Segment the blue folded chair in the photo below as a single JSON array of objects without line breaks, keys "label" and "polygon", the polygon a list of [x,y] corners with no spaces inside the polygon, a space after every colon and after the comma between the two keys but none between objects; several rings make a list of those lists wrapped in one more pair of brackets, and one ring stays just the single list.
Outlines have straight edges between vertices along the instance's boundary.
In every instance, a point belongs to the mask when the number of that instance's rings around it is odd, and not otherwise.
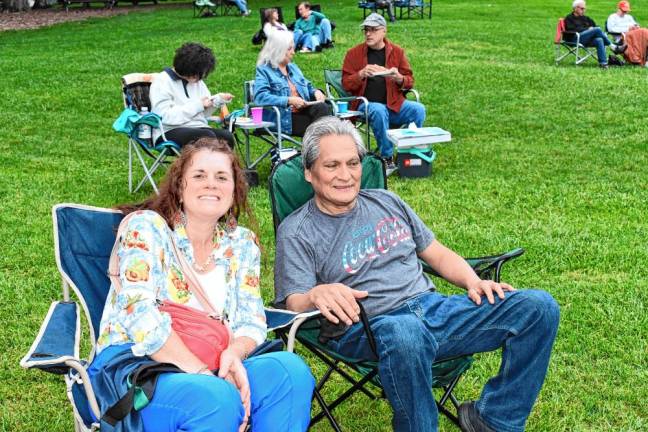
[{"label": "blue folded chair", "polygon": [[[67,394],[72,406],[76,431],[97,431],[101,426],[92,418],[100,418],[100,410],[86,370],[94,357],[100,322],[110,283],[107,273],[109,260],[119,224],[124,216],[116,210],[73,204],[59,204],[52,208],[56,262],[63,281],[63,291],[62,300],[52,302],[47,314],[31,347],[19,363],[23,368],[36,369],[64,376]],[[266,309],[269,331],[301,322],[309,315]],[[80,319],[80,308],[85,314],[89,329],[88,335],[91,349],[87,357],[82,358],[79,352],[81,332]],[[262,344],[252,355],[281,349],[284,345],[279,339]]]}]

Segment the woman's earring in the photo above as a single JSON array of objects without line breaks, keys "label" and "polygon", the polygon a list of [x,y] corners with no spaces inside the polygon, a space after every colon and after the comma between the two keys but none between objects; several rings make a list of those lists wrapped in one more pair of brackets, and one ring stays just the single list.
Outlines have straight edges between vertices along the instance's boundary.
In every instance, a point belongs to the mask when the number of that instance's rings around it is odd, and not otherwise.
[{"label": "woman's earring", "polygon": [[237,219],[236,218],[232,209],[230,209],[227,217],[225,223],[225,231],[229,233],[231,233],[235,231],[238,225]]}]

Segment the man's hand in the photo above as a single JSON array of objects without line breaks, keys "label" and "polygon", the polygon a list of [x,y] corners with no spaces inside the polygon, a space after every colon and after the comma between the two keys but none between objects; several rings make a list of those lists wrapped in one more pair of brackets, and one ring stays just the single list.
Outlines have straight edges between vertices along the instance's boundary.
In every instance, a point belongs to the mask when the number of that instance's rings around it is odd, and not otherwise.
[{"label": "man's hand", "polygon": [[245,410],[245,417],[239,429],[239,432],[243,432],[247,424],[250,413],[251,402],[250,401],[250,389],[246,371],[237,353],[230,347],[225,350],[221,353],[220,363],[220,367],[218,372],[218,376],[232,383],[239,391],[241,396],[241,400]]},{"label": "man's hand", "polygon": [[202,104],[205,109],[210,108],[214,106],[213,99],[210,97],[203,97],[202,100]]},{"label": "man's hand", "polygon": [[399,85],[403,84],[404,77],[399,71],[397,67],[391,67],[393,68],[389,69],[391,73],[388,77],[393,80]]},{"label": "man's hand", "polygon": [[494,291],[501,300],[505,298],[504,291],[515,291],[515,288],[506,283],[498,283],[491,280],[479,280],[467,288],[467,292],[468,296],[475,304],[480,305],[481,303],[481,296],[485,295],[490,304],[494,304],[495,301],[493,293]]},{"label": "man's hand", "polygon": [[359,73],[360,77],[364,79],[370,77],[372,77],[374,73],[383,72],[388,70],[385,67],[377,65],[371,64],[369,64],[359,71]]},{"label": "man's hand", "polygon": [[330,321],[337,324],[340,320],[349,325],[359,321],[359,316],[360,310],[356,299],[364,298],[368,296],[368,291],[354,290],[347,286],[339,283],[319,285],[310,290],[308,294],[310,302]]}]

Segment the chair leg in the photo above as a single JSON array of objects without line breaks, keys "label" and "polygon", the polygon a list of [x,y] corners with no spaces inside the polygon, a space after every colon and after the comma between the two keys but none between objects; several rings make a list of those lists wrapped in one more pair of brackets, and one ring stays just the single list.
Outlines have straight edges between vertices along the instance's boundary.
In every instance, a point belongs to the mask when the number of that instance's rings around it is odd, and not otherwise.
[{"label": "chair leg", "polygon": [[[341,432],[341,428],[329,409],[324,400],[319,390],[315,388],[314,396],[321,408],[321,412],[325,415],[329,422],[332,428],[337,432]],[[309,428],[315,424],[320,420],[312,419]]]}]

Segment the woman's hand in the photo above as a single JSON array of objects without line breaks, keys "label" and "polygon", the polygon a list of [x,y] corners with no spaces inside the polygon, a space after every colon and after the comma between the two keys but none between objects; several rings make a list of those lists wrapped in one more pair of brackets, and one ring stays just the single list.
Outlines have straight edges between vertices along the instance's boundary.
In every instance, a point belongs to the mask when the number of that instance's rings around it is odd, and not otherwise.
[{"label": "woman's hand", "polygon": [[300,109],[306,106],[306,102],[300,97],[290,96],[292,97],[288,97],[288,105]]},{"label": "woman's hand", "polygon": [[316,101],[320,102],[324,102],[326,98],[326,97],[323,92],[318,89],[319,90],[316,90],[314,94],[315,98]]},{"label": "woman's hand", "polygon": [[205,109],[210,108],[214,106],[213,99],[210,97],[203,97],[202,100],[202,104]]},{"label": "woman's hand", "polygon": [[228,93],[218,93],[217,96],[225,103],[230,103],[232,100],[234,96],[232,94]]},{"label": "woman's hand", "polygon": [[242,403],[245,409],[245,417],[239,429],[240,432],[244,431],[247,424],[250,413],[251,404],[250,399],[250,389],[246,371],[238,354],[234,348],[231,346],[221,353],[220,362],[220,367],[218,372],[218,376],[232,383],[239,391]]}]

